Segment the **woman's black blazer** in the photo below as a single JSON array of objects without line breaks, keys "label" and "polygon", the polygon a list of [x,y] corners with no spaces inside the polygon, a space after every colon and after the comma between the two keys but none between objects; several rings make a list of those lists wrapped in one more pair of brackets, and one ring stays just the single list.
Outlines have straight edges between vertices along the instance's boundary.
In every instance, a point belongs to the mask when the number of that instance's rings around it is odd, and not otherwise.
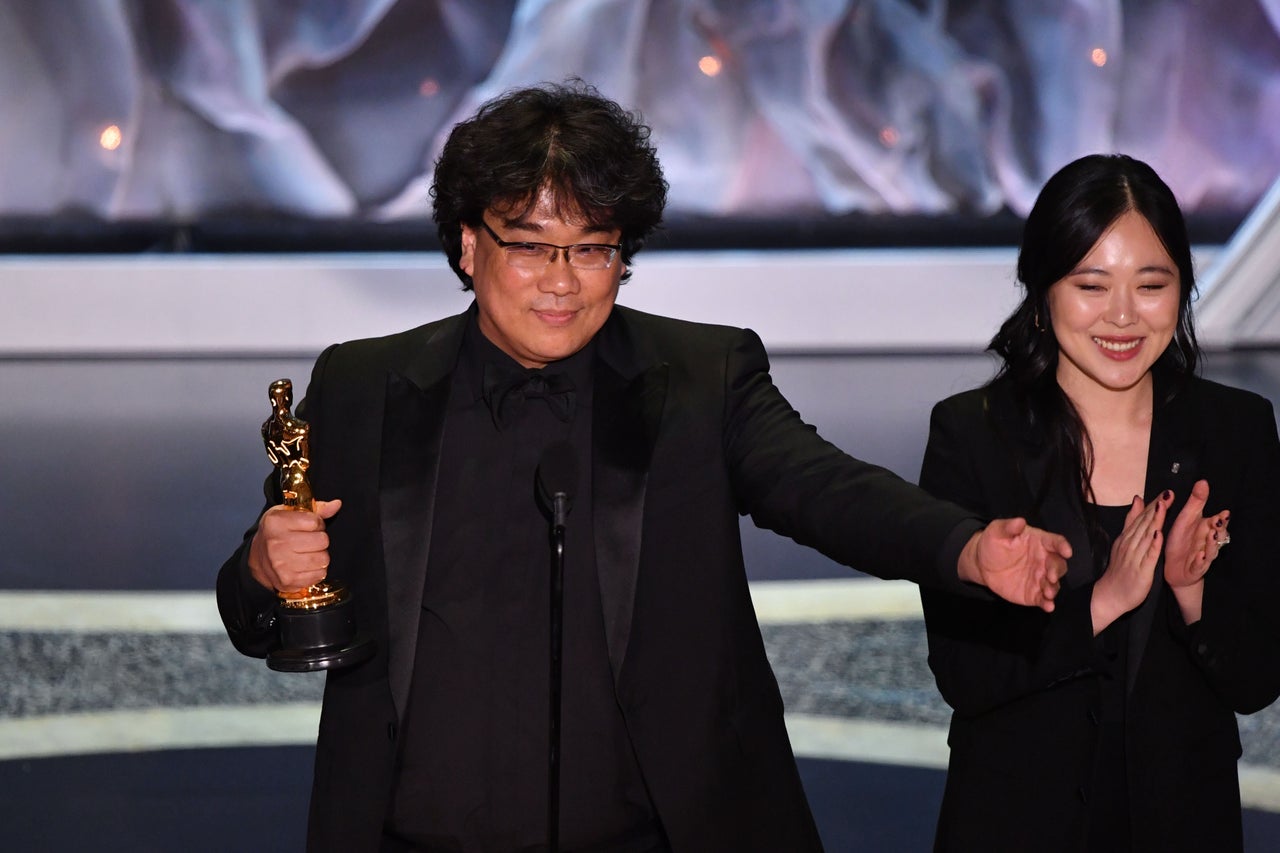
[{"label": "woman's black blazer", "polygon": [[1053,614],[922,589],[931,667],[943,696],[954,710],[949,734],[950,764],[936,838],[937,851],[1083,851],[1105,678],[1125,680],[1125,754],[1134,851],[1230,851],[1243,845],[1236,763],[1241,751],[1235,714],[1262,710],[1280,694],[1280,572],[1275,556],[1280,524],[1280,443],[1270,402],[1258,395],[1196,378],[1173,395],[1170,383],[1158,373],[1144,498],[1150,500],[1167,487],[1175,492],[1165,532],[1197,479],[1206,478],[1211,488],[1206,514],[1229,508],[1231,540],[1212,565],[1206,580],[1202,620],[1186,626],[1159,565],[1148,601],[1127,616],[1127,648],[1111,648],[1093,637],[1089,608],[1095,565],[1083,510],[1062,472],[1049,472],[1043,437],[1017,409],[1007,380],[945,399],[934,408],[920,483],[928,490],[989,518],[1025,516],[1034,524],[1067,535],[1075,552]]}]

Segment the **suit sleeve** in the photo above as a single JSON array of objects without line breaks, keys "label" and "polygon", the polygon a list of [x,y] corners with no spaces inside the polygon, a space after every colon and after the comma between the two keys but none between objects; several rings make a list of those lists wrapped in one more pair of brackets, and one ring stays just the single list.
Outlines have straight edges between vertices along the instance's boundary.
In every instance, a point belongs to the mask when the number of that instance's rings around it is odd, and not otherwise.
[{"label": "suit sleeve", "polygon": [[[978,600],[922,588],[921,593],[929,646],[928,662],[943,698],[958,712],[971,715],[981,713],[1109,664],[1106,648],[1093,637],[1090,607],[1092,584],[1060,591],[1053,613],[1013,605],[993,598]],[[1008,462],[1008,449],[1000,447],[987,425],[974,393],[935,405],[920,480],[921,486],[940,498],[951,500],[985,517],[1026,515],[1026,508],[1009,496],[1018,493],[1020,483],[1003,481],[1017,472]]]},{"label": "suit sleeve", "polygon": [[[259,525],[256,521],[246,532],[240,545],[219,570],[216,585],[216,597],[220,615],[231,642],[237,650],[248,656],[264,658],[279,645],[275,622],[276,593],[260,585],[252,576],[248,564],[249,548]],[[324,365],[335,347],[331,346],[317,359],[305,397],[296,407],[296,415],[306,421],[311,411],[320,411],[319,400]],[[262,512],[283,502],[278,473],[274,471],[264,481],[265,504]]]},{"label": "suit sleeve", "polygon": [[820,437],[813,425],[806,424],[773,384],[764,348],[756,334],[747,331],[727,353],[724,425],[725,452],[740,513],[750,514],[759,526],[781,533],[844,564],[882,578],[900,578],[961,591],[968,587],[956,578],[960,549],[982,525],[960,507],[935,499],[888,470],[851,457]]},{"label": "suit sleeve", "polygon": [[[1215,453],[1235,463],[1230,466],[1211,465],[1205,475],[1210,487],[1210,503],[1205,512],[1227,509],[1231,512],[1229,527],[1232,541],[1212,564],[1206,577],[1201,621],[1186,627],[1176,606],[1169,607],[1169,628],[1180,641],[1217,696],[1237,713],[1253,713],[1271,704],[1280,693],[1280,622],[1275,612],[1280,596],[1280,569],[1276,557],[1276,532],[1280,530],[1280,446],[1272,406],[1264,399],[1250,394],[1243,409],[1233,408],[1225,427],[1230,435],[1214,435]],[[1217,499],[1215,489],[1226,496]]]}]

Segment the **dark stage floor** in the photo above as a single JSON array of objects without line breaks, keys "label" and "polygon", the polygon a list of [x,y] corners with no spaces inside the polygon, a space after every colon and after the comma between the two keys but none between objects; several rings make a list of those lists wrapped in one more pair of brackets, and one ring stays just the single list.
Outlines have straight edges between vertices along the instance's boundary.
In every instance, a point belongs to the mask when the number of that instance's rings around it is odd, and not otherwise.
[{"label": "dark stage floor", "polygon": [[[15,851],[135,853],[300,853],[313,750],[307,747],[284,748],[184,750],[129,755],[81,756],[0,763],[4,849]],[[943,771],[858,762],[800,759],[800,771],[829,853],[909,853],[930,850],[934,815],[940,802],[944,777]],[[1280,814],[1250,810],[1245,813],[1246,851],[1274,851],[1280,835]]]}]

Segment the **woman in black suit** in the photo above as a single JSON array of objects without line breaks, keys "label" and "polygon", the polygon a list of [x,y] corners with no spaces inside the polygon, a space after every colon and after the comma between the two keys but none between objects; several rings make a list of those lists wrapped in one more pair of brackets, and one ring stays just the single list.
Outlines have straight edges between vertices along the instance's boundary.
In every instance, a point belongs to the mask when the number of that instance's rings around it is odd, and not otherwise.
[{"label": "woman in black suit", "polygon": [[922,590],[931,666],[943,696],[954,710],[949,736],[951,758],[934,849],[950,851],[1231,851],[1243,847],[1237,765],[1240,743],[1234,714],[1258,711],[1280,695],[1280,572],[1271,545],[1280,526],[1280,447],[1271,406],[1263,397],[1201,379],[1192,318],[1193,266],[1183,219],[1173,194],[1148,165],[1123,155],[1093,155],[1073,162],[1049,179],[1027,219],[1017,268],[1026,296],[990,343],[1003,365],[989,385],[947,399],[935,406],[920,482],[927,490],[989,517],[1026,516],[1032,524],[1067,534],[1075,552],[1052,614]]}]

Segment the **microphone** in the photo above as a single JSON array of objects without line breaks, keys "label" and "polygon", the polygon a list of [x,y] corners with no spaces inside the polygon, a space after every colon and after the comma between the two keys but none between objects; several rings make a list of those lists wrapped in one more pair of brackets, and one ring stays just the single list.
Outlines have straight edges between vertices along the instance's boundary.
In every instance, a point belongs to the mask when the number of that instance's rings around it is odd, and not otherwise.
[{"label": "microphone", "polygon": [[539,506],[551,521],[553,529],[564,530],[567,516],[572,506],[573,496],[577,483],[577,460],[573,446],[569,441],[562,439],[548,445],[541,455],[536,471],[536,478]]}]

